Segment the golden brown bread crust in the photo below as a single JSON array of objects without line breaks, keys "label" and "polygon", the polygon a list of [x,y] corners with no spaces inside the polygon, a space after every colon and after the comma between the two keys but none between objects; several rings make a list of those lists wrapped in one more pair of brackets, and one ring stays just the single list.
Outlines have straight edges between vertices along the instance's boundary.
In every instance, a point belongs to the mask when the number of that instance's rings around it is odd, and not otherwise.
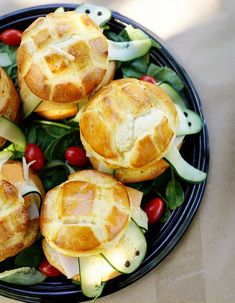
[{"label": "golden brown bread crust", "polygon": [[[39,230],[39,218],[37,218],[30,220],[28,216],[29,202],[28,197],[22,198],[19,194],[14,184],[23,180],[22,164],[19,162],[13,161],[9,161],[2,166],[2,176],[0,182],[0,257],[0,261],[15,255],[23,249],[28,247],[34,243],[37,237]],[[38,176],[34,173],[30,172],[30,177],[37,184],[43,195],[44,193],[43,186]]]},{"label": "golden brown bread crust", "polygon": [[[0,116],[3,116],[10,120],[17,123],[20,117],[20,99],[18,94],[11,79],[7,76],[6,72],[0,66]],[[0,137],[0,148],[3,146],[6,140],[4,138]]]},{"label": "golden brown bread crust", "polygon": [[[23,80],[28,88],[34,95],[43,100],[61,103],[66,103],[77,102],[85,97],[95,89],[102,80],[107,69],[108,61],[108,45],[106,39],[101,30],[86,14],[79,14],[75,12],[66,12],[62,13],[51,13],[45,17],[41,17],[36,20],[24,31],[21,44],[17,52],[17,57],[19,77]],[[21,95],[24,96],[24,87],[21,86]]]},{"label": "golden brown bread crust", "polygon": [[45,197],[41,213],[41,229],[43,234],[50,246],[56,250],[67,255],[76,257],[84,255],[89,255],[98,253],[113,243],[113,241],[117,241],[129,223],[130,217],[130,200],[125,186],[116,180],[110,175],[92,170],[85,170],[70,175],[69,180],[48,192]]},{"label": "golden brown bread crust", "polygon": [[19,250],[23,248],[23,240],[27,229],[28,217],[27,208],[23,198],[19,196],[19,193],[15,186],[5,180],[0,180],[0,243],[0,261],[1,261],[8,257],[16,254]]},{"label": "golden brown bread crust", "polygon": [[[163,159],[162,159],[158,161],[154,161],[146,165],[139,168],[116,168],[114,171],[114,177],[121,182],[126,183],[132,183],[145,181],[154,179],[161,175],[169,166],[169,164]],[[100,164],[98,160],[93,157],[89,157],[90,161],[95,170],[99,170],[100,168]],[[183,136],[177,143],[176,145],[178,149],[180,149],[183,143]]]},{"label": "golden brown bread crust", "polygon": [[101,89],[89,100],[82,113],[80,121],[80,133],[82,142],[88,153],[98,160],[103,162],[111,168],[126,168],[139,169],[151,163],[159,161],[169,149],[174,139],[178,124],[178,116],[174,105],[170,97],[159,87],[147,82],[134,79],[122,79],[113,81],[108,85]]}]

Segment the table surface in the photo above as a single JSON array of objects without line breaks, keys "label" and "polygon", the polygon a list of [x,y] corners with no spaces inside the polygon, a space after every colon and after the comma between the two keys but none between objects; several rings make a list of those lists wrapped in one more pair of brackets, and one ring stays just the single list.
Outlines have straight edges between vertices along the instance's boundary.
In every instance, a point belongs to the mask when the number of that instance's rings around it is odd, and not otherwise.
[{"label": "table surface", "polygon": [[[106,6],[123,14],[137,21],[157,34],[163,41],[164,45],[184,67],[192,79],[198,91],[202,101],[204,114],[208,125],[210,141],[210,171],[206,191],[198,212],[190,227],[178,245],[162,263],[147,275],[132,285],[116,293],[100,299],[98,302],[103,303],[111,302],[120,303],[134,302],[143,303],[235,303],[235,297],[235,198],[235,142],[234,138],[235,130],[234,118],[235,114],[235,55],[235,0],[167,0],[163,1],[155,0],[130,0],[126,1],[114,0],[86,1]],[[0,0],[0,15],[14,10],[34,5],[64,2],[57,0]],[[0,296],[0,302],[4,303],[17,302]],[[70,0],[70,4],[79,2]]]}]

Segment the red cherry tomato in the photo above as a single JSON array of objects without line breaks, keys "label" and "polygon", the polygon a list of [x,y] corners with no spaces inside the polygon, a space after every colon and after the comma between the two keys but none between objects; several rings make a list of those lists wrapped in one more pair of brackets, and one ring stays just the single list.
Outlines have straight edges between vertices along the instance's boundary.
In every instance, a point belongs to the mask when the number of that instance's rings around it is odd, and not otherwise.
[{"label": "red cherry tomato", "polygon": [[142,75],[139,79],[143,81],[144,81],[155,84],[156,82],[157,84],[157,82],[154,77],[147,75]]},{"label": "red cherry tomato", "polygon": [[72,146],[68,147],[65,153],[65,158],[69,164],[79,167],[83,167],[87,165],[89,161],[88,157],[86,156],[86,152],[83,148],[75,146]]},{"label": "red cherry tomato", "polygon": [[62,274],[58,269],[54,267],[46,260],[44,260],[39,267],[39,271],[49,277],[57,277],[62,275]]},{"label": "red cherry tomato", "polygon": [[154,198],[147,203],[144,208],[144,210],[146,213],[148,217],[148,223],[151,224],[152,224],[159,221],[164,213],[165,207],[165,203],[161,198],[157,197],[158,198]]},{"label": "red cherry tomato", "polygon": [[35,161],[31,166],[34,170],[39,171],[44,167],[45,162],[45,158],[43,153],[40,147],[35,144],[30,144],[32,143],[28,144],[27,145],[25,151],[25,156],[27,163],[28,163],[35,160]]},{"label": "red cherry tomato", "polygon": [[0,40],[5,44],[12,46],[19,46],[21,42],[22,36],[22,32],[16,29],[8,29],[4,31],[3,31],[0,36]]}]

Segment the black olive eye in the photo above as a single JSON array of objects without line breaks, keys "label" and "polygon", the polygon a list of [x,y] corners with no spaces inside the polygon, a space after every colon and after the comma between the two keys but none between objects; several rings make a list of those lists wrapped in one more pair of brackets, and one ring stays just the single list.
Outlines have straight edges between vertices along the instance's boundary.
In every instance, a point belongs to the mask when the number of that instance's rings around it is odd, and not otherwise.
[{"label": "black olive eye", "polygon": [[189,128],[192,124],[191,122],[188,122],[188,123]]},{"label": "black olive eye", "polygon": [[129,267],[130,266],[130,262],[127,260],[125,263],[125,267]]},{"label": "black olive eye", "polygon": [[141,253],[137,250],[135,253],[136,256],[139,256],[140,254]]},{"label": "black olive eye", "polygon": [[86,9],[85,12],[86,14],[90,14],[90,10],[88,9]]},{"label": "black olive eye", "polygon": [[186,112],[184,112],[185,117],[188,117],[188,113]]},{"label": "black olive eye", "polygon": [[98,16],[101,16],[102,14],[101,10],[100,12],[99,10],[97,13]]}]

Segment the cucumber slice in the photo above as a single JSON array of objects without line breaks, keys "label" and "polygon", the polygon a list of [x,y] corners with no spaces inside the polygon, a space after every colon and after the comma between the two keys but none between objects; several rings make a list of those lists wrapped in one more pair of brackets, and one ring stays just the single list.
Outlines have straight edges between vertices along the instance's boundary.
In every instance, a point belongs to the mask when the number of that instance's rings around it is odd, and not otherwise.
[{"label": "cucumber slice", "polygon": [[149,39],[149,36],[146,34],[141,30],[137,28],[135,28],[131,25],[127,25],[125,28],[125,30],[127,33],[131,41],[132,39],[132,41],[136,40]]},{"label": "cucumber slice", "polygon": [[59,7],[53,12],[56,13],[61,13],[65,12],[64,7]]},{"label": "cucumber slice", "polygon": [[164,82],[158,85],[172,98],[172,99],[174,103],[178,105],[182,108],[184,109],[187,108],[186,103],[184,99],[172,86],[167,83]]},{"label": "cucumber slice", "polygon": [[89,15],[89,16],[97,25],[102,26],[110,20],[112,15],[111,11],[108,8],[100,6],[92,5],[94,4],[83,3],[76,8],[75,11],[79,13],[85,13]]},{"label": "cucumber slice", "polygon": [[180,154],[178,149],[174,146],[170,149],[170,150],[165,157],[166,161],[169,162],[179,176],[180,177],[188,182],[193,183],[198,183],[202,182],[206,179],[207,175],[206,173],[199,170],[190,165],[189,163],[184,160]]},{"label": "cucumber slice", "polygon": [[104,266],[104,262],[103,258],[99,255],[93,255],[95,256],[81,257],[79,259],[79,265],[80,273],[81,287],[83,294],[87,296],[92,298],[100,296],[102,292],[104,285],[102,281],[102,271]]},{"label": "cucumber slice", "polygon": [[124,274],[128,274],[134,271],[139,267],[143,260],[145,256],[147,248],[147,243],[144,235],[141,230],[135,222],[131,220],[126,230],[118,243],[114,247],[109,249],[101,254],[108,263],[116,270]]},{"label": "cucumber slice", "polygon": [[135,222],[141,229],[144,234],[148,229],[148,218],[146,214],[140,207],[136,207],[132,206],[131,209],[131,217]]},{"label": "cucumber slice", "polygon": [[26,140],[24,135],[20,128],[11,121],[6,118],[2,116],[1,118],[0,116],[0,137],[2,137],[7,140],[13,143],[14,143],[24,150],[26,146]]},{"label": "cucumber slice", "polygon": [[41,104],[42,100],[33,100],[35,99],[28,101],[27,102],[23,102],[22,109],[22,119],[26,119],[30,114],[34,112],[37,107]]},{"label": "cucumber slice", "polygon": [[132,60],[140,57],[144,55],[148,52],[152,45],[152,43],[151,39],[144,39],[140,40],[131,41],[123,42],[116,42],[109,40],[108,39],[109,53],[109,60],[112,61],[112,60],[117,61],[123,61],[123,62]]},{"label": "cucumber slice", "polygon": [[32,285],[41,283],[46,279],[46,275],[43,274],[34,268],[26,267],[22,267],[16,269],[4,271],[5,272],[0,273],[0,281],[2,281],[13,284],[22,285]]},{"label": "cucumber slice", "polygon": [[179,127],[177,131],[177,136],[183,136],[188,135],[195,134],[201,131],[202,127],[202,121],[199,115],[196,113],[190,110],[185,108],[183,110],[180,106],[176,105],[176,109],[178,114],[179,120]]}]

